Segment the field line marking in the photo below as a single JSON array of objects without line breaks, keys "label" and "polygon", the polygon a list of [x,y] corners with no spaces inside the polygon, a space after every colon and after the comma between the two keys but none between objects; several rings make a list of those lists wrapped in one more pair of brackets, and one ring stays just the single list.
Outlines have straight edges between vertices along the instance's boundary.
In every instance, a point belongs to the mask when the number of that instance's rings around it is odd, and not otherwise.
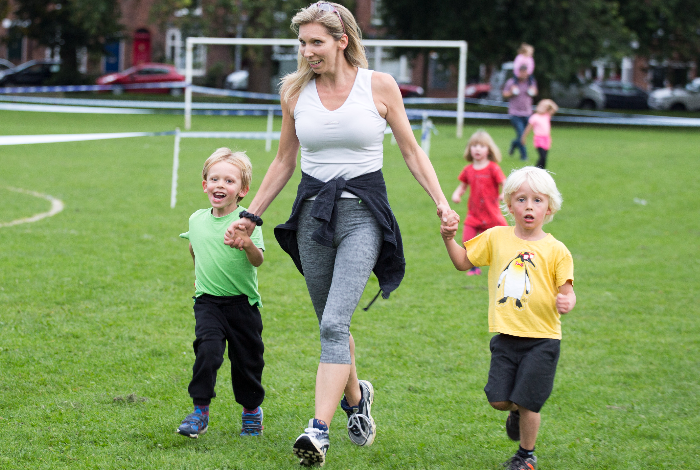
[{"label": "field line marking", "polygon": [[51,209],[47,212],[36,214],[30,217],[18,219],[10,222],[0,223],[0,228],[4,227],[8,227],[21,224],[36,222],[40,220],[60,213],[64,208],[64,202],[51,196],[32,191],[12,187],[8,187],[6,189],[15,192],[26,194],[48,200],[51,204]]}]

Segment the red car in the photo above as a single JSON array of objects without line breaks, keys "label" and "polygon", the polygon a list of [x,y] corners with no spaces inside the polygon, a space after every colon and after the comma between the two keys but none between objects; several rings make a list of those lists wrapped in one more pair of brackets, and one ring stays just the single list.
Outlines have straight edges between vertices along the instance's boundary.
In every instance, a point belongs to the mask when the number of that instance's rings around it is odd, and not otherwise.
[{"label": "red car", "polygon": [[122,72],[108,74],[98,78],[96,82],[99,85],[115,85],[112,91],[115,94],[122,94],[124,91],[146,93],[169,93],[174,96],[179,96],[182,92],[182,88],[152,88],[124,87],[121,85],[128,85],[145,84],[165,82],[185,82],[185,77],[179,74],[174,66],[169,64],[153,63],[145,63],[130,68]]},{"label": "red car", "polygon": [[406,98],[407,97],[420,97],[424,95],[424,89],[419,86],[408,84],[399,83],[398,85],[401,92],[402,97]]},{"label": "red car", "polygon": [[468,98],[487,99],[491,88],[490,83],[473,83],[466,86],[465,91],[465,97]]}]

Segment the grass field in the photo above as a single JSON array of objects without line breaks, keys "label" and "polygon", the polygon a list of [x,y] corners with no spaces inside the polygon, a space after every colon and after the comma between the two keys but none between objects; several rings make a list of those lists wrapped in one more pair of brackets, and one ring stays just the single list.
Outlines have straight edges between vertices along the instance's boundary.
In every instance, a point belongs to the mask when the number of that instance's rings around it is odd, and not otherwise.
[{"label": "grass field", "polygon": [[[319,352],[318,329],[303,279],[275,242],[271,227],[286,220],[294,197],[299,172],[265,214],[266,259],[259,271],[265,329],[265,436],[240,439],[240,407],[233,401],[227,360],[221,370],[208,434],[194,441],[173,432],[192,405],[186,391],[193,361],[192,264],[185,240],[179,239],[192,212],[208,205],[199,180],[203,160],[220,145],[247,150],[254,164],[253,189],[242,205],[249,202],[274,154],[264,152],[264,141],[182,140],[178,205],[169,209],[173,137],[155,137],[85,142],[0,147],[0,224],[49,210],[49,202],[7,188],[31,189],[63,200],[66,210],[40,222],[0,228],[0,454],[0,468],[7,469],[289,469],[298,466],[290,447],[313,413],[313,387]],[[554,391],[544,410],[537,449],[541,469],[699,469],[697,416],[700,405],[700,316],[698,283],[700,135],[697,130],[554,126],[550,168],[564,196],[563,209],[545,229],[567,245],[575,259],[577,307],[563,319],[564,340]],[[505,437],[505,414],[490,409],[483,392],[489,365],[486,276],[471,279],[453,269],[442,244],[432,202],[412,178],[397,149],[385,141],[385,172],[392,207],[401,226],[408,265],[405,281],[389,300],[378,301],[367,313],[358,308],[353,321],[359,375],[375,384],[378,437],[372,448],[357,448],[348,441],[340,409],[332,426],[328,469],[496,469],[518,448]],[[182,125],[182,116],[67,115],[2,111],[0,133],[7,135],[171,130]],[[463,139],[455,139],[453,125],[440,125],[430,156],[448,197],[456,185],[466,138],[476,127],[468,121]],[[194,130],[264,130],[264,118],[194,117]],[[513,131],[505,124],[485,123],[499,145],[506,151]],[[501,166],[506,174],[521,162],[506,155]],[[362,305],[376,293],[377,281],[371,278]],[[466,205],[454,206],[464,216]]]}]

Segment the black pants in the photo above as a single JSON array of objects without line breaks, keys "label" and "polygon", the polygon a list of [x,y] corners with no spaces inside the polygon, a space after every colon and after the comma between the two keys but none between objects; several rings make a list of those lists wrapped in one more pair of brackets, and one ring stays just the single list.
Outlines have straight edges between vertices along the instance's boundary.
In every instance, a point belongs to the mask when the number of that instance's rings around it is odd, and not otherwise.
[{"label": "black pants", "polygon": [[537,147],[536,149],[539,155],[539,158],[536,164],[536,167],[543,169],[545,169],[546,165],[546,160],[548,152],[549,151],[543,148]]},{"label": "black pants", "polygon": [[261,316],[257,307],[249,304],[247,296],[243,295],[228,297],[220,297],[204,294],[195,300],[194,309],[196,322],[195,329],[196,339],[193,344],[196,359],[193,368],[193,377],[188,389],[195,405],[208,406],[214,397],[217,372],[222,364],[227,341],[228,343],[228,356],[230,361],[233,390],[236,401],[247,409],[254,409],[262,403],[264,398],[264,391],[261,380],[264,363],[263,357],[264,347],[261,336],[263,328]]}]

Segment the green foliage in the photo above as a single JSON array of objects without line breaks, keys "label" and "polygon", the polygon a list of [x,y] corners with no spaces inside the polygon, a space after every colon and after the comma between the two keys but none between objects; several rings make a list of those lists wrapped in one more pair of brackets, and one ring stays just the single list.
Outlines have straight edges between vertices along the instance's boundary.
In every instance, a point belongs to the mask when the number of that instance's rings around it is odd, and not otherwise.
[{"label": "green foliage", "polygon": [[642,2],[631,0],[619,0],[621,14],[625,20],[626,26],[634,32],[638,39],[640,52],[656,59],[691,60],[697,60],[700,53],[700,2],[693,0],[647,0]]},{"label": "green foliage", "polygon": [[481,63],[497,65],[514,58],[520,42],[526,42],[535,46],[537,63],[536,73],[540,79],[549,80],[557,79],[568,81],[583,67],[588,67],[593,59],[603,56],[615,57],[628,52],[630,35],[618,13],[616,2],[604,0],[570,0],[565,2],[554,0],[483,0],[465,2],[457,0],[447,0],[439,2],[428,2],[413,0],[397,0],[383,3],[383,15],[390,32],[400,39],[449,40],[463,39],[468,41],[471,70],[477,70],[473,66]]},{"label": "green foliage", "polygon": [[28,20],[29,25],[22,29],[25,35],[43,45],[52,48],[59,47],[62,62],[61,73],[61,84],[69,84],[81,81],[78,71],[77,50],[82,47],[86,47],[88,51],[102,52],[105,42],[111,40],[122,31],[119,23],[120,13],[118,0],[67,0],[57,1],[35,0],[14,0],[15,7],[14,14],[19,19]]},{"label": "green foliage", "polygon": [[[0,430],[3,436],[0,467],[11,469],[289,469],[298,466],[290,447],[313,413],[314,380],[319,352],[317,322],[302,278],[276,243],[271,228],[287,219],[295,193],[300,169],[265,213],[266,260],[259,271],[265,346],[265,434],[261,439],[238,438],[241,408],[233,399],[227,360],[220,371],[208,434],[192,441],[173,432],[192,406],[187,391],[193,360],[192,263],[185,241],[178,238],[193,211],[208,205],[200,184],[203,160],[221,145],[248,151],[254,167],[251,199],[275,153],[265,153],[263,141],[182,139],[178,205],[169,209],[173,137],[154,137],[69,143],[5,146],[0,154],[0,223],[48,210],[48,202],[4,189],[14,186],[49,194],[65,202],[65,211],[41,222],[0,228]],[[700,458],[696,427],[700,396],[697,372],[700,361],[700,320],[697,251],[700,242],[698,186],[700,136],[695,130],[619,127],[577,127],[554,123],[550,168],[564,197],[563,209],[546,229],[570,248],[576,265],[577,308],[562,319],[564,338],[554,391],[545,408],[537,449],[541,469],[695,469]],[[505,436],[505,415],[488,407],[483,391],[489,364],[486,277],[468,278],[453,269],[440,239],[433,204],[410,174],[397,148],[386,139],[384,168],[390,200],[402,230],[407,260],[407,278],[389,300],[378,300],[367,313],[358,308],[352,322],[360,376],[373,381],[378,438],[370,448],[358,448],[348,441],[340,408],[332,425],[328,469],[497,469],[518,447]],[[39,134],[171,130],[182,125],[182,115],[71,115],[1,111],[4,134]],[[454,125],[441,125],[432,142],[431,159],[447,195],[456,187],[466,140],[478,125],[468,120],[463,139],[454,138]],[[265,118],[195,116],[193,131],[264,130]],[[505,123],[487,122],[488,130],[501,148],[506,150],[514,131]],[[377,280],[371,277],[361,306],[376,293]],[[506,174],[521,162],[506,155],[501,165]],[[453,205],[463,217],[467,204]]]}]

